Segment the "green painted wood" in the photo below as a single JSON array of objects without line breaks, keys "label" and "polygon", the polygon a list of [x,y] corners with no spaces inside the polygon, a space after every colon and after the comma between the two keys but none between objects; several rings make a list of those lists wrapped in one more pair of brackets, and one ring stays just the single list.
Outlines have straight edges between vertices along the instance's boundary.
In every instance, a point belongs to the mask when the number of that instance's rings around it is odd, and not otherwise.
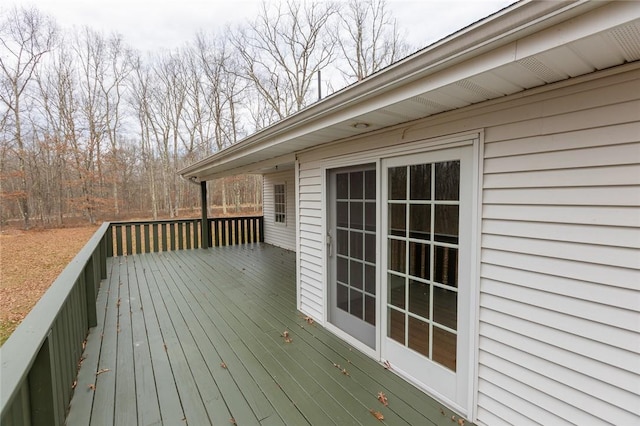
[{"label": "green painted wood", "polygon": [[55,403],[52,391],[55,385],[55,376],[54,368],[52,364],[54,355],[52,345],[51,334],[45,340],[40,350],[37,355],[33,366],[29,375],[30,405],[30,419],[32,424],[37,424],[58,425],[63,423],[64,418],[64,414],[59,412],[58,404]]},{"label": "green painted wood", "polygon": [[170,224],[169,222],[170,249],[172,251],[176,250],[176,244],[175,223],[171,222]]},{"label": "green painted wood", "polygon": [[[198,251],[174,251],[114,258],[118,263],[111,271],[118,276],[116,291],[128,301],[128,308],[121,300],[120,311],[106,311],[105,321],[126,326],[129,334],[117,333],[116,374],[120,382],[120,368],[131,372],[130,386],[137,414],[132,423],[142,424],[160,419],[165,424],[180,424],[184,419],[191,424],[228,424],[232,416],[238,424],[355,424],[372,425],[381,424],[369,413],[369,409],[380,410],[385,416],[384,424],[451,425],[449,409],[442,416],[439,404],[397,376],[316,324],[308,324],[295,307],[295,254],[263,244],[248,244]],[[114,385],[109,399],[93,400],[94,412],[102,412],[98,405],[105,403],[113,410],[120,406]],[[111,332],[105,327],[100,361],[109,350]],[[380,390],[389,397],[389,407],[383,407],[375,397]],[[294,340],[287,345],[281,335],[286,328]],[[249,238],[249,224],[243,234],[241,221],[236,221],[240,234]],[[334,362],[348,369],[348,377],[335,367]],[[77,408],[74,397],[69,420]],[[122,354],[119,346],[126,341]],[[91,423],[99,423],[95,416]]]},{"label": "green painted wood", "polygon": [[177,246],[178,250],[183,250],[184,248],[183,222],[178,222],[177,224],[178,244]]},{"label": "green painted wood", "polygon": [[115,395],[115,424],[124,425],[131,425],[136,423],[137,419],[136,387],[133,344],[132,334],[130,286],[131,265],[134,261],[134,256],[126,256],[121,263],[117,308],[118,312],[117,329],[117,349],[115,370],[113,374],[116,380]]},{"label": "green painted wood", "polygon": [[82,279],[81,285],[84,289],[85,299],[83,304],[86,310],[86,319],[87,329],[97,325],[96,298],[96,289],[94,265],[93,259],[88,262],[84,269]]},{"label": "green painted wood", "polygon": [[167,224],[162,222],[161,227],[161,236],[162,248],[161,246],[162,251],[166,251],[168,250],[167,239]]},{"label": "green painted wood", "polygon": [[[87,338],[86,348],[83,353],[83,360],[76,380],[76,384],[73,397],[71,401],[69,413],[66,420],[67,425],[86,425],[90,424],[93,403],[94,391],[90,389],[90,385],[95,385],[99,362],[100,353],[104,331],[105,318],[107,311],[107,298],[111,292],[110,285],[112,280],[103,283],[96,299],[97,325],[89,331]],[[106,265],[109,272],[109,276],[117,278],[117,274],[114,275],[111,269],[114,263],[111,258]]]},{"label": "green painted wood", "polygon": [[192,223],[190,222],[186,222],[185,225],[186,246],[186,249],[190,249],[192,248],[191,241]]},{"label": "green painted wood", "polygon": [[[120,279],[125,272],[122,264],[124,257],[113,258],[112,273],[104,289],[107,294],[105,306],[105,322],[103,326],[101,344],[97,366],[90,372],[92,376],[91,381],[87,387],[78,391],[89,392],[93,394],[93,407],[90,418],[91,424],[100,425],[107,425],[114,424],[115,384],[116,379],[115,375],[117,352],[118,317],[119,313],[118,304]],[[103,371],[99,376],[97,371]]]},{"label": "green painted wood", "polygon": [[135,262],[135,278],[138,285],[136,295],[139,299],[139,308],[135,309],[136,304],[132,303],[132,318],[134,345],[134,356],[136,367],[136,388],[138,407],[138,424],[152,424],[159,417],[164,424],[179,424],[185,416],[180,403],[180,398],[174,379],[167,351],[165,350],[163,336],[158,321],[152,299],[149,281],[153,279],[150,268],[146,261],[150,256],[142,256]]},{"label": "green painted wood", "polygon": [[138,224],[134,225],[135,231],[135,240],[136,244],[135,253],[138,254],[143,252],[142,243],[141,227],[144,225]]},{"label": "green painted wood", "polygon": [[190,369],[178,336],[178,331],[174,327],[166,304],[160,291],[164,286],[165,279],[159,270],[159,262],[166,260],[166,253],[155,254],[153,266],[146,269],[150,274],[149,284],[151,297],[156,310],[159,326],[162,331],[163,341],[163,347],[169,359],[172,372],[179,395],[186,421],[193,424],[209,424],[210,422],[203,400]]},{"label": "green painted wood", "polygon": [[143,234],[144,232],[144,253],[150,253],[151,249],[150,232],[150,224],[147,223],[143,225],[144,229]]},{"label": "green painted wood", "polygon": [[152,224],[153,236],[153,252],[158,252],[159,250],[159,239],[158,226],[157,222]]},{"label": "green painted wood", "polygon": [[[292,344],[284,344],[278,330],[283,330],[288,327],[286,322],[279,322],[273,323],[268,316],[262,315],[259,308],[265,299],[254,299],[246,300],[246,291],[238,291],[236,295],[235,305],[249,304],[248,309],[252,314],[252,320],[263,324],[267,323],[272,325],[268,328],[277,332],[271,334],[271,340],[268,344],[274,344],[283,350],[283,356],[279,359],[284,359],[287,366],[300,369],[294,377],[298,378],[306,374],[309,378],[305,382],[305,386],[309,387],[309,380],[313,381],[323,390],[318,390],[315,396],[323,407],[331,407],[331,417],[338,423],[377,424],[377,420],[370,415],[366,402],[377,402],[374,395],[366,394],[367,401],[359,404],[356,396],[359,389],[349,377],[344,375],[334,367],[330,360],[322,359],[316,364],[310,364],[309,361],[314,359],[315,352],[313,348],[301,342],[294,335]],[[391,418],[392,424],[402,424],[398,418]],[[226,291],[224,294],[233,298],[233,292]],[[239,279],[243,284],[248,277],[244,276]],[[288,323],[291,323],[291,316],[287,316]]]},{"label": "green painted wood", "polygon": [[124,254],[122,230],[124,226],[118,225],[114,227],[116,235],[116,254],[117,256],[121,256]]},{"label": "green painted wood", "polygon": [[125,230],[126,248],[126,255],[130,255],[134,254],[133,250],[132,231],[132,225],[129,224],[124,226]]},{"label": "green painted wood", "polygon": [[[116,227],[110,226],[106,234],[106,257],[113,257],[113,235],[115,228]],[[103,276],[104,279],[107,276]]]}]

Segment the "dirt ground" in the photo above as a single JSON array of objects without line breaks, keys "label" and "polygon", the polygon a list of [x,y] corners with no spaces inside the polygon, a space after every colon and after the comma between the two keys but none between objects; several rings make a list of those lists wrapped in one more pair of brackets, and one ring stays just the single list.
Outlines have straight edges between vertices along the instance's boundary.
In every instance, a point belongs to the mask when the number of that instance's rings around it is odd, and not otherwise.
[{"label": "dirt ground", "polygon": [[99,227],[84,227],[25,231],[13,229],[3,229],[0,233],[0,345],[4,342],[45,292],[60,273],[90,238]]}]

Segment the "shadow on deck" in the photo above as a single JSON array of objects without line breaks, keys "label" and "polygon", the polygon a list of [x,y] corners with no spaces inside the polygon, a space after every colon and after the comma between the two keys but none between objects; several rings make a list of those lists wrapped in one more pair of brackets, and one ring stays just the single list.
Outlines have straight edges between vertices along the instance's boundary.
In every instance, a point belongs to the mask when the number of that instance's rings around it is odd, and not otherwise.
[{"label": "shadow on deck", "polygon": [[[108,259],[108,275],[98,294],[98,325],[90,331],[67,421],[67,425],[106,424],[138,425],[221,424],[255,425],[356,424],[425,425],[434,424],[451,425],[454,414],[397,376],[316,324],[308,322],[296,309],[295,254],[266,244],[248,244],[204,250],[188,250],[116,257]],[[379,391],[387,395],[388,407],[377,400]],[[385,420],[378,420],[371,411],[380,411]],[[285,329],[291,341],[285,341]]]}]

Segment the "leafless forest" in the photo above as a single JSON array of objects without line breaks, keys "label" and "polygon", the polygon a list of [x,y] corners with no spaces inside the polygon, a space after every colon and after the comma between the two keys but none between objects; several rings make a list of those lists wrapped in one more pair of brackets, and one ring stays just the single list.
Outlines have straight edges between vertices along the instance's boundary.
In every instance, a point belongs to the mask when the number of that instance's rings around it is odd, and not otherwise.
[{"label": "leafless forest", "polygon": [[[280,3],[263,3],[255,18],[239,26],[194,34],[192,40],[178,49],[144,53],[131,49],[121,35],[100,33],[90,28],[61,29],[53,19],[34,8],[0,8],[0,172],[1,192],[0,221],[19,221],[23,227],[63,225],[72,218],[94,224],[98,220],[137,217],[174,217],[199,208],[199,188],[178,178],[176,170],[239,141],[246,136],[318,100],[318,73],[321,69],[323,95],[361,79],[407,54],[410,48],[403,39],[384,0],[353,0],[349,3],[313,2],[303,3],[291,0]],[[256,176],[239,176],[209,183],[210,202],[232,214],[241,205],[261,206],[261,178]]]}]

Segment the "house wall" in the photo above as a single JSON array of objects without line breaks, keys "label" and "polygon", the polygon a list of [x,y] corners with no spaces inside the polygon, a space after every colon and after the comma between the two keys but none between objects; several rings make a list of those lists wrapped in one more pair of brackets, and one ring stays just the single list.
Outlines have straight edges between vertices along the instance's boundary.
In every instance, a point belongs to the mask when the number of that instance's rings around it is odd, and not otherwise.
[{"label": "house wall", "polygon": [[594,424],[598,423],[633,424],[640,420],[640,357],[640,97],[640,67],[636,64],[587,76],[403,125],[382,132],[299,153],[300,309],[320,321],[324,321],[324,231],[323,168],[330,164],[357,164],[423,144],[424,148],[440,142],[427,139],[483,129],[484,142],[481,148],[481,233],[477,364],[476,421],[481,424]]},{"label": "house wall", "polygon": [[[295,225],[295,195],[294,172],[293,168],[281,172],[266,174],[263,177],[263,206],[265,242],[283,248],[294,251],[296,234]],[[286,192],[286,223],[284,224],[275,222],[274,200],[274,184],[285,184]]]}]

